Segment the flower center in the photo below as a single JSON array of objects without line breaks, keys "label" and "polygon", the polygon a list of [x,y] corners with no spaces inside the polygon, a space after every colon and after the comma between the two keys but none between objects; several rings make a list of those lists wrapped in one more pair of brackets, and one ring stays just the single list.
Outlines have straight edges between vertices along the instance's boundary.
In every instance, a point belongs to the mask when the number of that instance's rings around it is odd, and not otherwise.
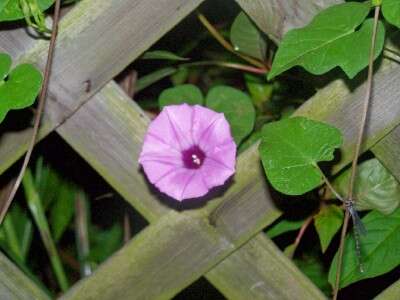
[{"label": "flower center", "polygon": [[182,157],[184,164],[185,167],[189,169],[196,169],[200,168],[203,163],[205,158],[205,154],[199,147],[195,145],[186,150],[185,149],[182,153]]}]

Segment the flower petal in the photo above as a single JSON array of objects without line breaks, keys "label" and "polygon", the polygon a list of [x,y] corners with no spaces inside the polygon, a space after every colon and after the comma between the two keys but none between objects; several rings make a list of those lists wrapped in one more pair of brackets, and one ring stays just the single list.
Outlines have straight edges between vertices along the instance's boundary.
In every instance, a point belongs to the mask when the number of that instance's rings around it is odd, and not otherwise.
[{"label": "flower petal", "polygon": [[168,174],[154,184],[159,188],[159,190],[179,201],[186,199],[200,197],[206,194],[209,190],[202,178],[202,174],[197,170],[183,169],[178,169]]}]

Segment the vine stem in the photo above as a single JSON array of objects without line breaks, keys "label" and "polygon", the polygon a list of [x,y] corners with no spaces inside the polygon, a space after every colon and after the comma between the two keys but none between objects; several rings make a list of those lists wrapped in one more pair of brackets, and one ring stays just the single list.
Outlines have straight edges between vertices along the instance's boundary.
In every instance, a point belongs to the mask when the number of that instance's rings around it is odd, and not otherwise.
[{"label": "vine stem", "polygon": [[[363,106],[360,125],[355,147],[351,170],[351,175],[348,188],[347,202],[353,202],[354,186],[356,175],[358,158],[360,154],[361,147],[366,123],[371,96],[373,76],[373,65],[375,49],[376,38],[380,9],[380,5],[376,5],[374,13],[374,22],[369,59],[368,73],[366,91]],[[345,238],[350,217],[350,211],[346,208],[344,221],[341,233],[339,251],[337,265],[336,278],[334,290],[333,300],[337,299],[339,290],[342,267],[345,242]]]},{"label": "vine stem", "polygon": [[7,212],[13,200],[22,181],[25,172],[32,154],[35,143],[38,135],[40,123],[45,103],[49,82],[55,47],[58,30],[58,26],[60,15],[61,0],[55,0],[55,9],[51,35],[47,59],[44,75],[44,79],[41,92],[40,93],[38,106],[35,117],[33,131],[23,163],[17,178],[9,195],[0,213],[0,224],[2,223]]}]

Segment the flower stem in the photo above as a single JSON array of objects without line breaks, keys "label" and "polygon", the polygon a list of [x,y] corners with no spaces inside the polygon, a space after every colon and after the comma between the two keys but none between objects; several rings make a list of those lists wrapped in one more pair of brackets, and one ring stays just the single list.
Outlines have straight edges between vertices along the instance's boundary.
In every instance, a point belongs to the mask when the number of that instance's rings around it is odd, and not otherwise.
[{"label": "flower stem", "polygon": [[[372,88],[373,70],[373,65],[375,49],[376,36],[378,24],[380,10],[380,6],[375,6],[374,13],[374,24],[373,31],[371,39],[371,46],[369,60],[368,73],[366,91],[359,130],[353,157],[351,171],[351,175],[349,183],[348,190],[347,201],[353,202],[354,185],[356,176],[358,157],[359,157],[365,128],[368,111],[371,95]],[[344,221],[341,233],[338,260],[337,264],[336,279],[335,283],[333,300],[337,299],[340,286],[340,279],[343,261],[343,257],[346,233],[348,226],[350,215],[349,209],[346,209]]]}]

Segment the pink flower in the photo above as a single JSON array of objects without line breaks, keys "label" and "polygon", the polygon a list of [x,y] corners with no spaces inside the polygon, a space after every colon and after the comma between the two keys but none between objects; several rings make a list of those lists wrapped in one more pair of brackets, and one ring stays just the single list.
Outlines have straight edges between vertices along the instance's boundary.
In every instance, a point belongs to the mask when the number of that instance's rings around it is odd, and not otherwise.
[{"label": "pink flower", "polygon": [[222,113],[217,113],[207,108],[198,105],[192,106],[184,104],[165,107],[159,115],[151,123],[144,140],[142,151],[139,158],[139,162],[142,166],[149,180],[153,184],[162,192],[179,201],[186,199],[200,197],[206,194],[212,188],[223,184],[235,171],[236,146],[231,134],[229,125]]}]

